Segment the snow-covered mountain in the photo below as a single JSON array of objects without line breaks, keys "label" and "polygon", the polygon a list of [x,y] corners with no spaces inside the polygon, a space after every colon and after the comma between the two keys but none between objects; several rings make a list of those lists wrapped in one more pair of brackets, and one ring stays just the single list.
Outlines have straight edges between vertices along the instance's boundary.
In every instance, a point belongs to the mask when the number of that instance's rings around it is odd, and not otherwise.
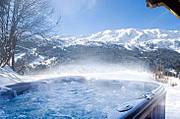
[{"label": "snow-covered mountain", "polygon": [[40,70],[54,65],[61,64],[65,64],[75,62],[79,60],[90,59],[102,60],[106,62],[117,63],[143,63],[151,67],[155,67],[161,63],[166,68],[179,70],[180,64],[180,30],[171,30],[149,29],[138,29],[128,28],[130,29],[107,30],[100,32],[84,36],[74,37],[56,36],[50,37],[45,39],[38,36],[30,39],[24,39],[18,42],[16,59],[18,68],[20,64],[26,65],[26,69],[28,66],[28,70],[32,70],[36,69]]},{"label": "snow-covered mountain", "polygon": [[121,45],[128,49],[129,50],[133,50],[133,48],[138,48],[144,50],[154,50],[160,48],[165,48],[174,50],[178,52],[180,52],[180,31],[176,30],[169,30],[151,29],[139,30],[131,28],[127,29],[111,30],[106,30],[102,32],[100,32],[86,36],[76,37],[64,37],[56,36],[49,39],[49,40],[53,39],[55,40],[59,40],[62,44],[62,46],[67,47],[71,45],[95,45],[114,44]]}]

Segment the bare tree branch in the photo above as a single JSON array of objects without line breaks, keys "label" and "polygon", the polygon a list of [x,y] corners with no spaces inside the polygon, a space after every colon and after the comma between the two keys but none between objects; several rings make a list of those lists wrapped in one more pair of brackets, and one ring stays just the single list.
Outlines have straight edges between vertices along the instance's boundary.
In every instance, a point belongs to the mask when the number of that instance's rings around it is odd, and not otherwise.
[{"label": "bare tree branch", "polygon": [[[15,52],[17,41],[24,37],[31,37],[38,34],[39,35],[43,36],[47,34],[53,28],[59,23],[59,20],[53,24],[48,20],[52,17],[53,11],[49,4],[50,0],[0,0],[0,67],[2,67],[6,65],[10,65],[14,70],[14,62]],[[29,35],[25,34],[29,32]]]}]

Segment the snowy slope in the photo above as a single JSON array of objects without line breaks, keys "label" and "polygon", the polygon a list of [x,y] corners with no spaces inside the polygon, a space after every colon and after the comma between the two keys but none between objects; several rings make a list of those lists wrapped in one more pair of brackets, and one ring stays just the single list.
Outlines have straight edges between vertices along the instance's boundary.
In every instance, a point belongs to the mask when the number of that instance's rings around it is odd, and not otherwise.
[{"label": "snowy slope", "polygon": [[9,68],[10,67],[6,67],[4,68],[0,68],[0,87],[3,86],[17,83],[21,81],[21,76],[20,76]]},{"label": "snowy slope", "polygon": [[52,39],[61,41],[61,42],[64,47],[67,47],[71,45],[79,45],[77,44],[84,45],[93,45],[112,44],[116,44],[121,45],[130,50],[132,50],[134,47],[145,50],[153,50],[159,48],[165,48],[174,50],[178,52],[180,52],[180,31],[174,30],[170,30],[150,29],[140,30],[136,29],[130,28],[129,29],[109,30],[107,30],[93,34],[87,36],[75,37],[63,37],[57,36],[50,38]]}]

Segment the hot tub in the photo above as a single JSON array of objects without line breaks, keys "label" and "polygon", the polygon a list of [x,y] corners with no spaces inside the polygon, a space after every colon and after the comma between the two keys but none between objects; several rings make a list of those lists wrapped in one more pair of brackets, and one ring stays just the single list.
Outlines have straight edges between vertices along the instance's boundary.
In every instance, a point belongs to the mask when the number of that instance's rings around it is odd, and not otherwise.
[{"label": "hot tub", "polygon": [[0,118],[16,118],[21,119],[25,118],[32,119],[36,118],[49,119],[113,119],[165,119],[165,95],[166,93],[163,87],[155,83],[134,81],[112,80],[99,79],[97,80],[87,80],[83,77],[60,77],[62,78],[49,79],[37,82],[23,83],[8,86],[4,88],[1,88],[0,95]]}]

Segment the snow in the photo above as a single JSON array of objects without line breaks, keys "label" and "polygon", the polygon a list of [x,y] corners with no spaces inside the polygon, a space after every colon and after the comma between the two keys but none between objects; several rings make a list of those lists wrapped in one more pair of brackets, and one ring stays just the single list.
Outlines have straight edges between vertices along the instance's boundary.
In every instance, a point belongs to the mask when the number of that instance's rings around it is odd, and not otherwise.
[{"label": "snow", "polygon": [[0,87],[2,87],[6,85],[14,84],[22,81],[21,78],[21,76],[20,76],[11,70],[10,67],[7,66],[3,68],[0,68]]},{"label": "snow", "polygon": [[180,117],[179,115],[180,111],[180,80],[176,78],[171,78],[171,82],[169,83],[177,83],[178,85],[174,87],[167,85],[166,87],[167,91],[166,102],[166,119],[179,119]]},{"label": "snow", "polygon": [[16,54],[15,57],[15,61],[17,61],[19,59],[23,59],[21,58],[27,54],[25,53],[18,53],[20,54]]},{"label": "snow", "polygon": [[[151,29],[147,29],[141,30],[139,29],[130,28],[126,29],[108,30],[107,30],[100,32],[95,33],[90,35],[84,36],[71,37],[67,37],[53,36],[55,37],[51,38],[59,41],[63,41],[63,46],[66,47],[73,45],[98,45],[102,43],[105,44],[119,44],[130,50],[135,47],[139,48],[143,48],[143,49],[148,51],[151,50],[155,50],[158,48],[166,48],[171,49],[180,53],[180,45],[179,47],[180,39],[180,31],[174,30],[169,30]],[[147,45],[152,44],[156,47],[152,48],[151,48]]]},{"label": "snow", "polygon": [[30,66],[35,67],[37,65],[42,64],[43,60],[44,62],[45,57],[40,55],[38,55],[38,58],[37,58],[32,62],[29,64]]}]

